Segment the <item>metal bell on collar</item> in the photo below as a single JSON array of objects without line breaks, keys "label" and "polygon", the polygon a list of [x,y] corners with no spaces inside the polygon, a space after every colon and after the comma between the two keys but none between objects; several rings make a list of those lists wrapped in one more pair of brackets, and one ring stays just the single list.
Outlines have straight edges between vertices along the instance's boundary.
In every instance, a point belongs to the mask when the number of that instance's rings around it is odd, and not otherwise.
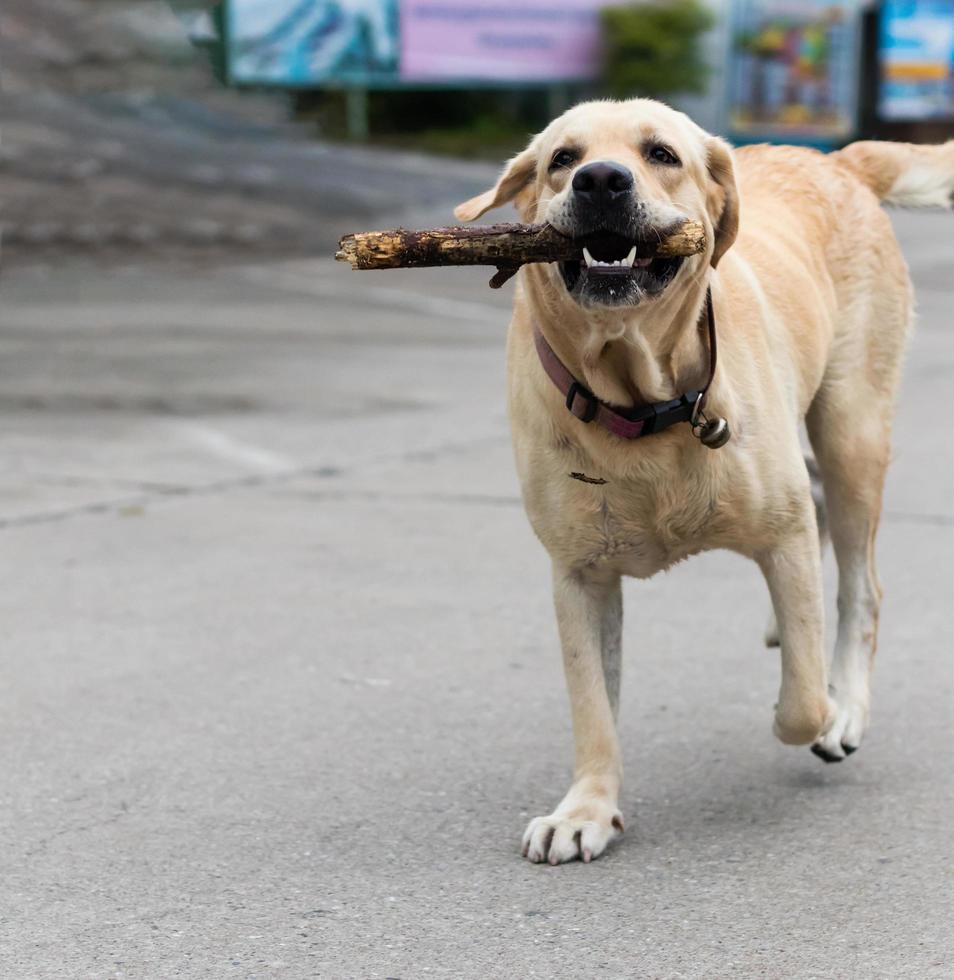
[{"label": "metal bell on collar", "polygon": [[702,444],[711,449],[717,449],[723,447],[731,439],[731,433],[727,420],[721,417],[717,417],[706,421],[694,431]]},{"label": "metal bell on collar", "polygon": [[699,439],[702,444],[711,449],[718,449],[722,447],[730,440],[731,434],[727,420],[722,417],[707,418],[702,408],[706,392],[702,391],[698,397],[690,420],[691,430],[694,436]]}]

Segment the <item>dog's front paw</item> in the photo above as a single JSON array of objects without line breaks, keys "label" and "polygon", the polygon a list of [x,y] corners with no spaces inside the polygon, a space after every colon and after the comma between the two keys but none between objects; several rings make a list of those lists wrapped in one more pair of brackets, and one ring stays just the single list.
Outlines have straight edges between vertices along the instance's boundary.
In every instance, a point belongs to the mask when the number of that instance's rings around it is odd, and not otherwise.
[{"label": "dog's front paw", "polygon": [[579,858],[586,863],[602,854],[610,842],[623,832],[622,814],[609,800],[593,799],[568,807],[563,804],[549,816],[537,817],[531,820],[523,836],[522,854],[533,863],[548,862],[555,865]]},{"label": "dog's front paw", "polygon": [[836,720],[837,706],[828,696],[820,696],[815,699],[800,697],[791,699],[781,698],[776,708],[773,732],[780,741],[788,745],[802,745],[814,743],[822,738],[830,731]]},{"label": "dog's front paw", "polygon": [[868,723],[869,712],[867,703],[860,699],[843,701],[839,699],[834,721],[828,729],[811,747],[811,751],[826,762],[830,763],[842,761],[859,747]]}]

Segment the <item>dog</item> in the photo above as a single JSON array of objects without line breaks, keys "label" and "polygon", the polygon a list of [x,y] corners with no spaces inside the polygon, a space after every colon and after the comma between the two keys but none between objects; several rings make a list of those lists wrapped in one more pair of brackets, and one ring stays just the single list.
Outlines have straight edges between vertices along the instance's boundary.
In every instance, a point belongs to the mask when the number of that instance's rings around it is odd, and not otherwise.
[{"label": "dog", "polygon": [[[521,840],[526,859],[553,864],[597,858],[624,829],[618,802],[623,771],[616,727],[621,669],[622,575],[644,579],[698,552],[726,548],[755,560],[768,583],[775,619],[768,633],[780,645],[781,679],[773,732],[786,745],[809,745],[824,761],[840,761],[859,747],[869,721],[869,677],[875,652],[881,590],[874,564],[874,545],[890,448],[891,418],[913,315],[913,287],[891,224],[879,203],[950,207],[954,201],[954,140],[935,147],[860,141],[828,155],[812,149],[761,145],[734,150],[683,114],[654,100],[580,103],[558,118],[507,164],[495,186],[455,209],[467,222],[511,201],[526,222],[547,222],[580,245],[578,260],[524,266],[519,273],[508,341],[508,395],[514,451],[527,516],[552,560],[555,607],[573,721],[575,762],[572,786],[551,814],[532,819]],[[837,639],[830,669],[825,656],[819,519],[799,435],[803,422],[817,462],[839,574]],[[702,223],[708,236],[704,253],[685,258],[653,258],[651,245],[690,219]]]}]

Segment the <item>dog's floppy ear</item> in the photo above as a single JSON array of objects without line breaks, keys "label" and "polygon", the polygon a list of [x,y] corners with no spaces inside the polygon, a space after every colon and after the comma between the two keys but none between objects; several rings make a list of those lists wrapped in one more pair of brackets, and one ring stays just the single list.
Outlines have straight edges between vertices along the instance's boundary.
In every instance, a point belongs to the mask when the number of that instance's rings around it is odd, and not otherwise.
[{"label": "dog's floppy ear", "polygon": [[527,148],[516,156],[507,164],[494,187],[456,207],[454,213],[457,218],[464,221],[473,221],[489,210],[500,206],[514,199],[531,181],[535,174],[537,159],[537,140],[534,140]]},{"label": "dog's floppy ear", "polygon": [[731,146],[718,137],[708,137],[706,141],[707,165],[710,184],[707,200],[707,206],[714,229],[714,249],[710,262],[715,268],[722,257],[736,239],[739,225],[739,197],[735,177]]}]

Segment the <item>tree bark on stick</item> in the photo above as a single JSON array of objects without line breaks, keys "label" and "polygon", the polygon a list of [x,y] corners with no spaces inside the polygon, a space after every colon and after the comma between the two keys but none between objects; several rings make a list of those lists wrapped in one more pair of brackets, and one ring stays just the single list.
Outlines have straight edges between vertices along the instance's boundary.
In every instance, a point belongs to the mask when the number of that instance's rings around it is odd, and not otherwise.
[{"label": "tree bark on stick", "polygon": [[[508,223],[485,226],[451,227],[417,231],[402,229],[356,233],[344,236],[340,241],[336,259],[349,262],[353,269],[363,270],[461,265],[493,265],[498,271],[491,281],[492,286],[498,286],[515,273],[519,266],[528,263],[581,259],[581,245],[547,225],[531,225]],[[656,242],[637,243],[638,255],[669,258],[696,254],[704,250],[706,243],[705,229],[698,222],[686,221],[677,231]]]}]

